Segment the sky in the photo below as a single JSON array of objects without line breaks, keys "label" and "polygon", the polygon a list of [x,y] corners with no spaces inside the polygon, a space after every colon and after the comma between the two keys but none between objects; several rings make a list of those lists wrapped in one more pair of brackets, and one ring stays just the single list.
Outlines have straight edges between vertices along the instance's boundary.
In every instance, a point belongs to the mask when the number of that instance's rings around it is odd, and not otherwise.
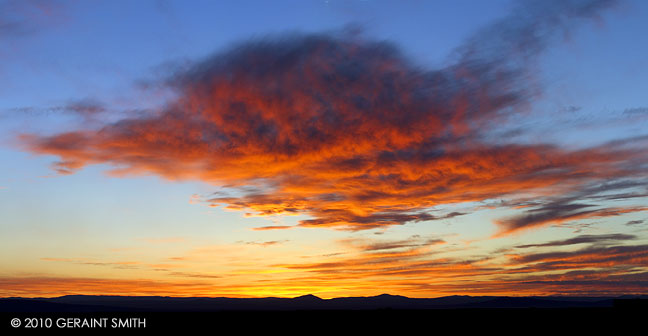
[{"label": "sky", "polygon": [[274,1],[36,1],[0,0],[0,297],[53,297],[70,294],[259,297],[294,297],[311,293],[323,298],[388,294],[418,297],[457,295],[611,296],[648,293],[648,82],[648,2],[638,0],[490,1],[465,0],[395,1],[382,0]]}]

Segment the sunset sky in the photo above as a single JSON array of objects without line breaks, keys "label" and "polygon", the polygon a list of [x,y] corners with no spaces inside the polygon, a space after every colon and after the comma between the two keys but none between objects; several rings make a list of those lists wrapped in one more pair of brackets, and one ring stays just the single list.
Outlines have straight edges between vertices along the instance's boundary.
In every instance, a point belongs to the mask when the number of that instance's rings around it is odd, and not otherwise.
[{"label": "sunset sky", "polygon": [[469,0],[391,1],[387,0],[269,1],[72,1],[0,0],[0,297],[51,297],[72,294],[261,297],[293,297],[311,293],[323,298],[387,294],[422,297],[453,295],[597,295],[648,294],[648,23],[648,1],[574,0],[557,1]]}]

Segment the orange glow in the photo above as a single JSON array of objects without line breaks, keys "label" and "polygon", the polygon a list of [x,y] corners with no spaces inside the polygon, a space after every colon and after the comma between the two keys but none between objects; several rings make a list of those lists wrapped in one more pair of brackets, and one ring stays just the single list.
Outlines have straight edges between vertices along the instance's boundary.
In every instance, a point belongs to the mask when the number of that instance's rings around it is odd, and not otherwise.
[{"label": "orange glow", "polygon": [[[460,294],[483,295],[554,295],[565,292],[586,294],[588,290],[601,294],[641,293],[645,290],[637,279],[644,279],[648,271],[648,248],[644,245],[587,248],[573,251],[513,254],[470,260],[450,256],[442,257],[437,254],[444,251],[437,244],[415,248],[386,247],[390,250],[377,252],[364,249],[344,258],[323,258],[316,262],[267,265],[257,265],[252,269],[240,269],[222,273],[217,277],[176,274],[181,278],[145,278],[130,280],[98,278],[0,277],[0,296],[50,297],[69,294],[207,296],[252,297],[275,296],[292,297],[307,294],[315,294],[324,298],[353,295],[368,296],[389,292],[414,297],[430,297]],[[578,287],[589,282],[597,282],[596,288]]]}]

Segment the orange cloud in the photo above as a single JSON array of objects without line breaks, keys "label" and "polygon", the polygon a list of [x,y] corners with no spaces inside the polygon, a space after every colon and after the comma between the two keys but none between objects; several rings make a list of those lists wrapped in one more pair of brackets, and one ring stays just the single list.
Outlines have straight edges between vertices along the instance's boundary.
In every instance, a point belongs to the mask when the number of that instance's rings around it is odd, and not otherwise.
[{"label": "orange cloud", "polygon": [[120,279],[94,278],[54,277],[0,277],[0,297],[53,297],[65,295],[167,295],[171,293],[177,296],[205,296],[212,288],[209,282],[175,282],[159,280],[141,279],[134,279],[130,280]]},{"label": "orange cloud", "polygon": [[[53,168],[66,175],[87,165],[105,163],[113,165],[112,175],[155,174],[171,180],[194,179],[238,189],[233,194],[204,199],[207,203],[256,215],[306,214],[312,218],[300,221],[299,226],[359,230],[449,218],[458,213],[432,214],[429,209],[445,204],[477,201],[552,188],[569,190],[597,180],[629,176],[637,173],[637,159],[645,159],[645,151],[605,147],[566,151],[548,144],[512,144],[495,138],[491,131],[529,103],[537,90],[530,77],[530,63],[547,42],[540,38],[556,27],[568,28],[568,16],[590,16],[609,4],[602,2],[586,7],[555,4],[533,17],[521,20],[515,14],[494,25],[490,35],[467,41],[454,64],[442,69],[426,70],[411,63],[395,45],[342,34],[293,35],[244,43],[208,58],[170,77],[167,84],[176,89],[179,96],[158,113],[120,120],[96,130],[77,130],[49,136],[26,134],[20,138],[30,152],[59,156]],[[272,226],[260,229],[277,229],[286,227]]]},{"label": "orange cloud", "polygon": [[277,226],[267,226],[254,228],[251,230],[258,231],[277,230],[291,229],[294,226],[284,226],[281,225]]}]

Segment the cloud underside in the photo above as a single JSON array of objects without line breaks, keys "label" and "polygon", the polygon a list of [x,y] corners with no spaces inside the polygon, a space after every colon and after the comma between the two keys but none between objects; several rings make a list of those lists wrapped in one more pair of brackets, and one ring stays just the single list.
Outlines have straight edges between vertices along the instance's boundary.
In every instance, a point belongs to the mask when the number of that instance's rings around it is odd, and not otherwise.
[{"label": "cloud underside", "polygon": [[[479,32],[458,49],[455,63],[441,69],[428,70],[412,64],[395,45],[345,33],[283,35],[245,42],[178,71],[163,83],[175,89],[179,95],[159,112],[120,120],[97,129],[83,129],[52,135],[23,134],[21,139],[30,152],[59,156],[53,168],[65,175],[91,164],[111,164],[113,175],[154,174],[171,180],[196,179],[231,188],[232,194],[204,198],[206,202],[255,215],[308,214],[299,226],[359,230],[449,218],[461,213],[437,213],[429,209],[445,204],[479,201],[530,193],[546,195],[548,190],[570,193],[605,180],[642,176],[645,153],[624,143],[579,150],[566,150],[550,144],[518,144],[494,137],[493,132],[531,103],[541,88],[534,84],[533,61],[557,32],[569,30],[573,18],[594,16],[613,1],[564,1],[536,3],[530,12],[523,6],[506,18]],[[549,211],[535,217],[507,219],[498,222],[503,234],[570,218],[551,218]],[[644,209],[617,208],[568,213],[572,217],[603,217]]]}]

